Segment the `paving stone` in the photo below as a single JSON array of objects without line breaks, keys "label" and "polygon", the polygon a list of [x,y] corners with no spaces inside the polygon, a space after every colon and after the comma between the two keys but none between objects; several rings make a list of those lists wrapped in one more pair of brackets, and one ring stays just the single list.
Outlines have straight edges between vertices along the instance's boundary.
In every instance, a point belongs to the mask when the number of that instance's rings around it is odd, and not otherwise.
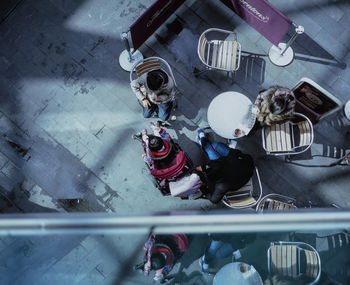
[{"label": "paving stone", "polygon": [[0,173],[0,177],[1,177],[0,181],[1,193],[7,197],[9,194],[13,189],[15,185],[15,182],[9,179],[6,175],[1,172]]},{"label": "paving stone", "polygon": [[[321,32],[316,36],[315,41],[316,41],[326,50],[330,52],[334,57],[340,60],[344,58],[348,52],[348,50],[344,45],[334,39],[333,35],[335,34],[330,35],[330,34],[323,32]],[[344,31],[342,31],[338,34],[340,34]]]},{"label": "paving stone", "polygon": [[322,11],[321,13],[328,15],[331,18],[335,21],[338,22],[343,17],[346,12],[347,11],[345,11],[336,5],[333,4],[337,4],[336,3],[329,1],[332,3],[326,3],[322,5],[323,4],[316,2],[318,1],[312,1],[315,5],[319,5],[321,7]]},{"label": "paving stone", "polygon": [[4,154],[0,152],[0,169],[4,167],[4,166],[8,161],[8,159]]},{"label": "paving stone", "polygon": [[35,185],[30,191],[29,201],[37,205],[47,208],[55,210],[59,212],[66,212],[54,199],[39,186]]},{"label": "paving stone", "polygon": [[100,272],[97,268],[95,268],[89,272],[86,276],[86,277],[81,280],[78,284],[85,285],[92,285],[107,284],[105,278]]},{"label": "paving stone", "polygon": [[[45,130],[60,143],[70,150],[73,154],[79,158],[83,157],[87,153],[88,149],[86,144],[89,144],[89,142],[82,143],[79,139],[79,137],[84,139],[86,134],[86,137],[91,139],[92,135],[89,137],[88,132],[84,132],[84,127],[82,126],[70,116],[72,118],[69,118],[69,114],[67,113],[67,117],[63,115],[62,109],[56,103],[52,101],[44,111],[40,115],[35,121],[39,126]],[[98,144],[97,138],[90,140],[90,144],[94,141]],[[76,129],[80,127],[83,131]]]},{"label": "paving stone", "polygon": [[[102,275],[106,277],[112,272],[121,268],[122,265],[121,262],[126,259],[135,255],[132,262],[136,264],[135,259],[138,258],[142,258],[143,251],[142,250],[145,241],[145,237],[141,235],[118,235],[112,234],[114,235],[98,236],[100,235],[90,236],[82,242],[82,246],[89,250],[93,250],[96,257],[96,261],[100,263],[95,267]],[[125,264],[129,270],[130,267]],[[123,250],[127,248],[127,251]]]},{"label": "paving stone", "polygon": [[[0,193],[0,213],[13,214],[23,213],[21,209],[18,208],[12,200],[1,193],[1,190]],[[2,246],[3,246],[0,241],[0,248],[2,251]],[[5,245],[4,248],[6,247]]]},{"label": "paving stone", "polygon": [[336,92],[337,95],[336,96],[344,102],[350,98],[347,95],[342,92],[342,90],[346,90],[350,87],[349,83],[345,82],[342,78],[338,78],[332,85],[332,87]]},{"label": "paving stone", "polygon": [[[13,246],[8,248],[1,256],[1,265],[6,266],[8,274],[6,275],[6,279],[3,279],[3,282],[14,282],[17,284],[37,284],[35,281],[42,277],[44,273],[48,271],[55,263],[70,252],[79,245],[79,243],[83,238],[80,236],[49,236],[51,237],[45,236],[40,237],[31,237],[29,240],[28,237],[19,239]],[[21,266],[17,267],[20,261]]]},{"label": "paving stone", "polygon": [[30,147],[32,143],[27,135],[10,120],[5,116],[0,117],[0,125],[2,132],[2,139],[8,141],[12,141],[10,142],[16,143],[24,148],[30,148]]},{"label": "paving stone", "polygon": [[326,33],[336,34],[340,34],[345,30],[342,26],[338,24],[337,20],[333,19],[330,15],[331,11],[325,12],[325,10],[323,10],[316,6],[314,6],[312,10],[308,11],[308,15],[324,29]]},{"label": "paving stone", "polygon": [[57,262],[55,263],[53,267],[55,271],[64,273],[65,271],[69,276],[69,272],[72,271],[72,267],[73,268],[85,258],[89,253],[83,246],[79,245],[76,247],[61,259]]},{"label": "paving stone", "polygon": [[24,181],[24,177],[20,170],[10,161],[8,161],[8,162],[1,170],[2,173],[8,177],[8,178],[16,183],[21,183]]},{"label": "paving stone", "polygon": [[[23,181],[20,185],[0,174],[1,197],[0,206],[10,212],[84,211],[126,214],[142,214],[153,211],[194,210],[205,211],[222,207],[204,200],[188,201],[170,197],[163,197],[153,185],[141,157],[142,149],[139,143],[129,139],[132,134],[146,127],[149,120],[142,119],[141,110],[129,85],[129,73],[122,70],[118,64],[118,56],[125,47],[119,37],[119,32],[128,30],[130,26],[153,1],[107,1],[102,6],[97,1],[40,1],[24,1],[0,26],[1,39],[0,46],[1,99],[0,128],[7,136],[0,141],[0,164],[7,162],[4,172],[11,177],[17,168],[23,173]],[[221,92],[232,90],[245,94],[253,101],[261,89],[277,84],[292,87],[302,76],[310,77],[343,101],[347,101],[350,81],[348,69],[325,62],[334,58],[348,64],[349,43],[348,38],[350,5],[344,1],[270,1],[294,22],[305,27],[305,34],[297,38],[292,47],[296,54],[294,61],[287,67],[275,67],[266,55],[272,44],[219,2],[190,0],[175,14],[197,36],[208,27],[218,27],[235,30],[244,50],[254,53],[256,58],[243,57],[241,66],[232,83],[223,73],[210,71],[197,79],[169,50],[169,44],[176,37],[163,26],[140,47],[144,56],[159,56],[167,60],[173,69],[181,94],[172,133],[196,164],[201,164],[203,156],[195,142],[196,127],[207,124],[206,112],[211,100]],[[119,239],[114,237],[95,239],[89,244],[71,236],[61,239],[49,236],[38,241],[28,237],[7,247],[0,241],[0,270],[5,284],[117,284],[124,273],[121,264],[129,258],[133,244],[130,237]],[[264,193],[274,192],[296,197],[303,202],[313,198],[325,206],[335,202],[348,208],[346,186],[348,181],[345,168],[307,168],[289,164],[278,158],[260,158],[263,154],[260,132],[256,132],[251,136],[238,141],[238,148],[252,155],[261,172]],[[348,150],[348,138],[344,132],[347,127],[344,117],[328,117],[315,127],[315,141],[308,156],[294,159],[300,163],[327,163]],[[81,189],[84,195],[79,207],[70,208],[54,197],[61,189]],[[31,160],[25,162],[5,140],[5,138],[30,149]],[[129,276],[124,284],[141,284],[145,277]],[[10,194],[12,203],[5,199]],[[291,29],[286,40],[294,33]]]},{"label": "paving stone", "polygon": [[[71,284],[72,280],[77,284],[92,270],[96,267],[102,257],[96,250],[86,254],[84,252],[84,257],[83,259],[79,251],[80,250],[86,250],[82,247],[77,247],[68,255],[67,255],[52,267],[51,272],[57,276],[60,280],[61,284]],[[108,257],[108,253],[102,258],[107,259]],[[72,266],[68,266],[69,263]],[[57,271],[57,275],[55,274]]]}]

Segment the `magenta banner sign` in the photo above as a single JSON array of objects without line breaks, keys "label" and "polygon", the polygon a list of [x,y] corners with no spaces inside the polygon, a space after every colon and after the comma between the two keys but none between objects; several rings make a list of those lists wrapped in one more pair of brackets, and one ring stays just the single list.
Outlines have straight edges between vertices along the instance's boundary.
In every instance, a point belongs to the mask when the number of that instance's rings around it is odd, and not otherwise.
[{"label": "magenta banner sign", "polygon": [[282,40],[285,35],[288,31],[292,23],[293,22],[289,19],[274,7],[267,1],[263,0],[220,0],[231,9],[245,21],[256,30],[272,43],[277,46]]},{"label": "magenta banner sign", "polygon": [[167,19],[183,4],[185,0],[157,0],[134,22],[130,28],[130,32],[133,46],[134,50],[138,49]]}]

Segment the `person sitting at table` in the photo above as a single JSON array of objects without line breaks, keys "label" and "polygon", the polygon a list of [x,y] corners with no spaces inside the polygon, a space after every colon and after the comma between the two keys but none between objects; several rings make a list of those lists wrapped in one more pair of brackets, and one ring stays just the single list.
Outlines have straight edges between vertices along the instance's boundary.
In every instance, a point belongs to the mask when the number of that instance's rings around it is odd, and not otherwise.
[{"label": "person sitting at table", "polygon": [[208,234],[211,238],[210,245],[206,248],[203,256],[199,259],[199,263],[201,267],[201,271],[204,273],[209,273],[209,269],[213,262],[217,259],[225,258],[233,255],[237,259],[239,259],[241,255],[240,249],[243,249],[248,243],[252,243],[256,238],[256,234],[246,234],[248,233],[240,234],[217,234]]},{"label": "person sitting at table", "polygon": [[293,116],[295,104],[296,100],[294,94],[290,89],[278,86],[273,86],[268,89],[260,91],[258,96],[254,104],[258,109],[257,113],[256,118],[258,122],[263,125],[269,125],[269,126],[283,122],[284,120],[291,119]]},{"label": "person sitting at table", "polygon": [[243,153],[239,150],[230,148],[226,145],[220,142],[210,142],[202,129],[198,129],[197,142],[206,153],[210,161],[208,164],[196,167],[197,173],[201,178],[202,182],[201,192],[206,196],[204,197],[208,199],[213,203],[217,203],[222,199],[226,192],[237,190],[244,186],[249,180],[252,177],[254,169],[254,163],[251,156]]},{"label": "person sitting at table", "polygon": [[158,115],[161,120],[165,121],[169,118],[173,104],[172,101],[175,95],[174,83],[172,78],[162,69],[156,69],[158,70],[153,70],[146,73],[134,80],[130,84],[132,89],[143,108],[143,114],[144,118],[149,118],[158,112]]}]

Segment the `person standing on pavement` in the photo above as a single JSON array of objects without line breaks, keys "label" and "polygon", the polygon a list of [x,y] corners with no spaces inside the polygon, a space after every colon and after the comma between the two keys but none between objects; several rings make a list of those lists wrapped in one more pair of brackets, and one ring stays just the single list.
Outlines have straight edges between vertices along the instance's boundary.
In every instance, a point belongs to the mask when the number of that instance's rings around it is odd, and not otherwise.
[{"label": "person standing on pavement", "polygon": [[132,89],[143,108],[143,115],[145,118],[149,118],[158,113],[158,117],[165,122],[169,118],[173,104],[173,100],[175,95],[174,81],[165,71],[161,69],[156,69],[158,70],[153,70],[146,73],[134,80],[130,84]]}]

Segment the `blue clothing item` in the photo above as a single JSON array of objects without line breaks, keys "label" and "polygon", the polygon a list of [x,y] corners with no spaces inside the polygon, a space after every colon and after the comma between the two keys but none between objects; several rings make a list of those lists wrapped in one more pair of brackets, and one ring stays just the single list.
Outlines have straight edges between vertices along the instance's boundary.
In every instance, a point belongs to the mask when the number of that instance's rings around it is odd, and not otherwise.
[{"label": "blue clothing item", "polygon": [[157,109],[158,106],[158,116],[161,120],[165,121],[169,118],[173,104],[173,102],[171,101],[166,103],[160,104],[155,104],[151,102],[150,101],[151,105],[148,109],[143,107],[143,114],[144,118],[150,118],[154,113]]},{"label": "blue clothing item", "polygon": [[207,154],[210,160],[215,160],[223,156],[225,157],[226,156],[229,154],[230,148],[226,145],[220,142],[215,142],[211,143],[206,137],[201,137],[203,138],[200,138],[202,148]]},{"label": "blue clothing item", "polygon": [[224,258],[228,257],[232,254],[234,250],[231,244],[227,242],[219,241],[212,240],[210,245],[206,250],[204,256],[204,262],[208,264],[213,260],[216,258]]},{"label": "blue clothing item", "polygon": [[196,140],[199,145],[202,146],[201,142],[201,138],[204,138],[205,136],[205,131],[204,133],[203,129],[199,128],[197,131],[197,135]]}]

